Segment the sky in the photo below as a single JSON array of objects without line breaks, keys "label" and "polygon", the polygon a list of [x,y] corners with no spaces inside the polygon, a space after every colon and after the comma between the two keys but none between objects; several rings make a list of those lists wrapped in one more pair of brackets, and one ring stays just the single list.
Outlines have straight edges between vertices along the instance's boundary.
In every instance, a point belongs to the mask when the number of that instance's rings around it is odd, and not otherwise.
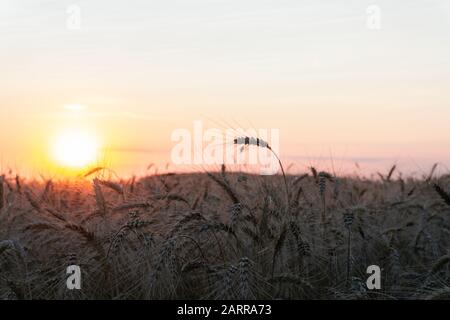
[{"label": "sky", "polygon": [[100,140],[109,165],[120,173],[129,174],[141,172],[151,163],[162,165],[171,161],[172,133],[181,128],[192,130],[194,121],[199,120],[206,126],[223,130],[231,128],[272,128],[280,130],[280,157],[300,170],[310,166],[334,166],[343,172],[356,170],[356,161],[363,170],[387,170],[395,162],[406,172],[427,172],[433,163],[440,162],[445,172],[450,165],[450,2],[446,0],[345,0],[172,0],[88,1],[0,0],[0,166],[22,172],[41,173],[50,168],[52,161],[51,148],[67,128],[78,127]]}]

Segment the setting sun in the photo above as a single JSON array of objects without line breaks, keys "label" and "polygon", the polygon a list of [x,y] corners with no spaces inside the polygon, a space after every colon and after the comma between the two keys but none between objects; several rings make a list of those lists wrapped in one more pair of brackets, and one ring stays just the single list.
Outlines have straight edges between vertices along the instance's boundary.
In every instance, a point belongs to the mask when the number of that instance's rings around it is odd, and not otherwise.
[{"label": "setting sun", "polygon": [[87,131],[79,130],[69,130],[59,135],[55,141],[53,147],[53,155],[56,162],[61,166],[73,168],[83,168],[93,163],[97,160],[98,156],[99,145],[98,138],[93,134]]}]

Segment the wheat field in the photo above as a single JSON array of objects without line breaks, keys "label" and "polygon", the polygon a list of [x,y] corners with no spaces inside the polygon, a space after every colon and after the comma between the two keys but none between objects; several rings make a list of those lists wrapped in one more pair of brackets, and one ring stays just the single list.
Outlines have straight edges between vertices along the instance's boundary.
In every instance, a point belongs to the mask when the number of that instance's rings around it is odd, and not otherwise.
[{"label": "wheat field", "polygon": [[[163,174],[125,180],[103,178],[103,171],[98,168],[78,179],[69,181],[29,180],[11,173],[4,174],[0,179],[0,299],[448,299],[450,295],[450,195],[450,176],[435,177],[433,173],[420,179],[403,178],[392,170],[376,180],[356,177],[339,177],[314,169],[302,175],[261,176],[229,171],[223,166],[221,171],[211,173]],[[66,267],[77,264],[82,270],[82,290],[68,290],[66,286]],[[371,264],[381,267],[381,290],[369,290],[366,285],[367,269]]]}]

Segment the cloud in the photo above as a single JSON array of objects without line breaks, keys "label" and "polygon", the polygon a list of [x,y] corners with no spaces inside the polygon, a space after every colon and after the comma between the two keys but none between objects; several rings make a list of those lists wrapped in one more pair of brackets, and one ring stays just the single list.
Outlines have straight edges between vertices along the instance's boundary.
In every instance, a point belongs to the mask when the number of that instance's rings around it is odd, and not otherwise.
[{"label": "cloud", "polygon": [[[79,115],[88,118],[114,118],[125,119],[148,120],[163,120],[167,121],[168,118],[160,116],[148,114],[119,111],[83,111],[87,108],[81,109],[77,109],[76,105],[71,105],[63,107],[68,110],[73,111],[78,110]],[[52,112],[41,115],[46,118],[61,119],[65,119],[70,118],[74,115],[72,113],[64,112]]]}]

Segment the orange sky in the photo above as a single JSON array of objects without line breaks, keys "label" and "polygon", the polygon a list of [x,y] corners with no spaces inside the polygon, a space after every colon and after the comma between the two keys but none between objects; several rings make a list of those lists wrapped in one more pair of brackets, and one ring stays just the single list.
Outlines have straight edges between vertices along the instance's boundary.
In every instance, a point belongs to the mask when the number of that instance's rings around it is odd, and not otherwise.
[{"label": "orange sky", "polygon": [[[57,165],[53,155],[54,141],[70,128],[84,130],[100,141],[103,159],[118,172],[127,174],[143,172],[149,163],[170,164],[171,135],[174,130],[182,128],[192,129],[194,120],[203,120],[205,127],[275,128],[280,130],[280,152],[283,160],[302,170],[311,164],[330,168],[332,156],[341,172],[353,172],[357,161],[365,171],[384,170],[396,162],[407,172],[426,172],[434,162],[441,162],[443,172],[450,163],[450,40],[450,7],[447,1],[377,1],[381,25],[374,30],[367,26],[368,10],[373,1],[347,1],[339,4],[332,0],[312,1],[236,1],[184,1],[144,2],[76,1],[80,28],[71,26],[73,15],[72,1],[19,1],[5,0],[0,3],[0,157],[2,168],[37,174]],[[69,105],[82,105],[82,110],[72,110]]]}]

